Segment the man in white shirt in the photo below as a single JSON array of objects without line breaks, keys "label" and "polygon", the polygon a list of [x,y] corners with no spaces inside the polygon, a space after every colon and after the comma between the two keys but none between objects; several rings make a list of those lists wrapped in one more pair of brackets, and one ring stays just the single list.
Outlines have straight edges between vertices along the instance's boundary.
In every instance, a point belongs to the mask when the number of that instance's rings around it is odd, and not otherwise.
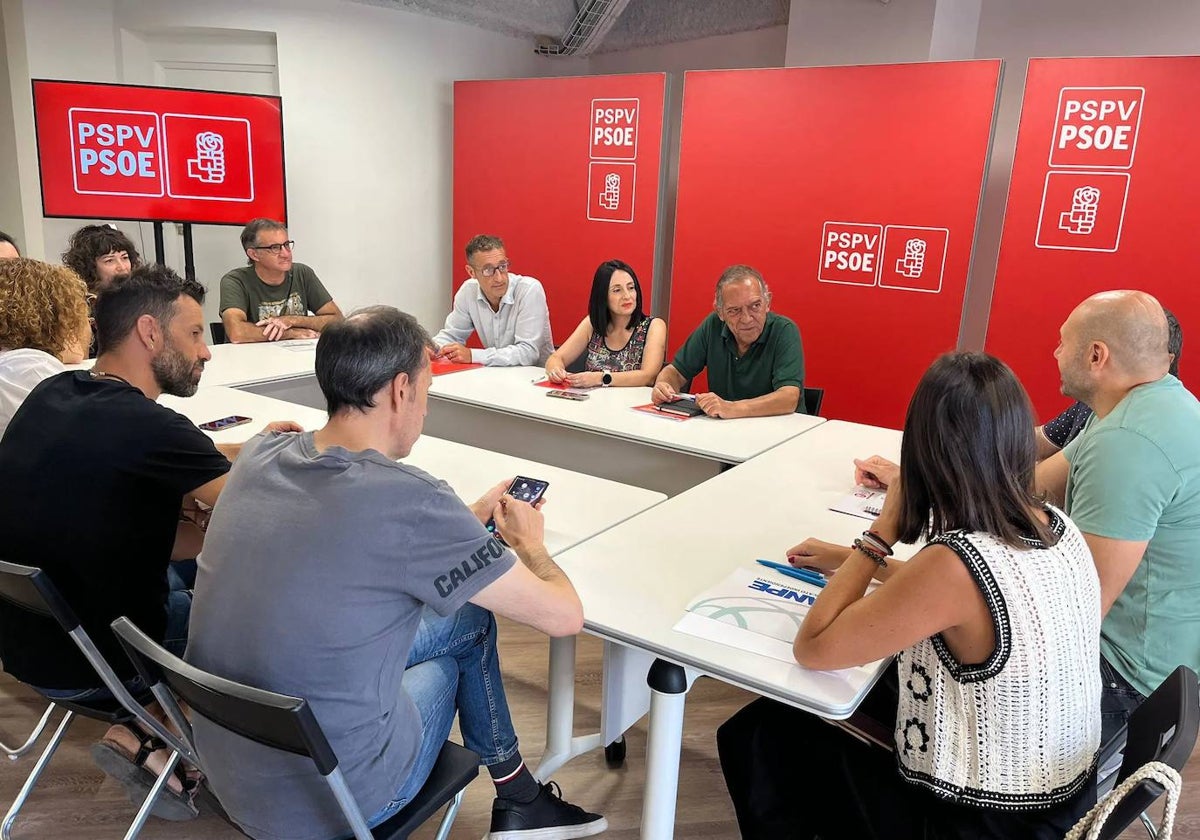
[{"label": "man in white shirt", "polygon": [[[496,236],[480,235],[470,240],[466,247],[468,278],[455,294],[454,307],[443,328],[433,339],[439,350],[438,359],[459,363],[480,363],[491,366],[543,366],[554,350],[544,289],[538,279],[509,272],[509,262],[503,241]],[[473,331],[478,334],[484,349],[469,349],[464,344]]]}]

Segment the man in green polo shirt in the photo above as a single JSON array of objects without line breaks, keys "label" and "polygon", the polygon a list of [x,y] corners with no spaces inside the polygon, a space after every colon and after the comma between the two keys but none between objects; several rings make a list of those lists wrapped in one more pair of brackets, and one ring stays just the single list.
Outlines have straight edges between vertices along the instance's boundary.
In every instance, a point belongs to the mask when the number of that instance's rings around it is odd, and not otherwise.
[{"label": "man in green polo shirt", "polygon": [[770,292],[760,273],[747,265],[734,265],[725,270],[717,284],[714,310],[687,339],[671,363],[659,373],[652,394],[653,403],[659,404],[676,399],[687,382],[706,369],[710,392],[695,394],[696,403],[708,416],[724,418],[780,415],[804,411],[802,398],[804,371],[803,351],[799,331],[793,320],[770,312]]},{"label": "man in green polo shirt", "polygon": [[1168,326],[1162,307],[1152,296],[1135,290],[1097,294],[1076,307],[1062,327],[1057,353],[1063,393],[1085,403],[1095,411],[1081,434],[1062,451],[1038,465],[1038,484],[1054,500],[1065,500],[1065,510],[1086,538],[1100,577],[1103,620],[1101,628],[1102,739],[1111,738],[1137,706],[1181,663],[1200,671],[1200,427],[1200,403],[1169,371]]}]

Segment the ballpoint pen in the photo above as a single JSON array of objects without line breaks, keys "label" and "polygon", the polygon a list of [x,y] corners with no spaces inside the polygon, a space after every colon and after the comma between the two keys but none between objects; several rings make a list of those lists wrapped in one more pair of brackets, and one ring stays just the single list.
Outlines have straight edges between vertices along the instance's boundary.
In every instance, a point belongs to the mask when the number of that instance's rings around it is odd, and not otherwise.
[{"label": "ballpoint pen", "polygon": [[821,588],[827,584],[824,576],[818,572],[801,569],[763,559],[758,559],[757,563],[785,575]]}]

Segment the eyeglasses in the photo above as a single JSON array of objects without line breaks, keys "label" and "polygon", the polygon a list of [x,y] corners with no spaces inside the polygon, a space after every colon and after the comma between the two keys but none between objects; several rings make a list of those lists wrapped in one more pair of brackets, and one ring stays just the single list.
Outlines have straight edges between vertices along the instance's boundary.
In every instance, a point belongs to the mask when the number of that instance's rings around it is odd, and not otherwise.
[{"label": "eyeglasses", "polygon": [[507,274],[510,266],[510,262],[506,260],[494,266],[486,266],[482,268],[475,268],[475,271],[486,278],[490,278],[497,272]]},{"label": "eyeglasses", "polygon": [[282,243],[277,243],[269,245],[260,245],[252,246],[252,250],[269,250],[272,254],[277,255],[284,249],[290,252],[294,249],[295,244],[295,240],[289,240]]},{"label": "eyeglasses", "polygon": [[735,319],[740,317],[744,310],[754,317],[761,314],[767,304],[762,298],[751,303],[744,307],[726,307],[722,310],[726,318]]}]

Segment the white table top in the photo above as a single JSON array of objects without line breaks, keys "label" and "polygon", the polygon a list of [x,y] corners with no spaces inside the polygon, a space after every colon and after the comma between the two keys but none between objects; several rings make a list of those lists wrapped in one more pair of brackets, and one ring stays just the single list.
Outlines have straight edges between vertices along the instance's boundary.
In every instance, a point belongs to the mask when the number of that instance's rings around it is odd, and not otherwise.
[{"label": "white table top", "polygon": [[[216,386],[240,386],[305,377],[315,375],[315,351],[317,339],[245,344],[222,344],[208,346],[213,358],[206,363],[200,384],[201,389]],[[94,365],[96,359],[88,359],[77,365],[69,365],[67,369],[88,369]]]},{"label": "white table top", "polygon": [[768,456],[740,465],[578,546],[557,559],[581,594],[588,631],[638,648],[709,675],[831,718],[848,717],[879,674],[882,664],[835,672],[818,672],[673,630],[691,600],[739,566],[753,566],[757,557],[785,562],[784,551],[810,536],[848,544],[870,524],[865,520],[829,511],[827,507],[853,489],[853,458],[879,454],[898,461],[901,432],[832,420],[779,446]]},{"label": "white table top", "polygon": [[[447,481],[463,499],[471,503],[498,482],[521,474],[549,481],[545,510],[545,543],[552,555],[563,551],[665,500],[664,494],[432,437],[421,437],[405,461]],[[326,412],[219,385],[200,389],[192,398],[161,397],[160,402],[182,413],[197,424],[234,415],[253,417],[252,423],[208,434],[217,443],[242,443],[259,433],[269,421],[292,420],[311,431],[325,424]]]},{"label": "white table top", "polygon": [[741,463],[823,423],[824,419],[800,414],[731,420],[697,417],[682,422],[633,410],[634,406],[650,404],[650,387],[599,388],[588,391],[588,400],[579,402],[547,397],[548,388],[531,384],[544,376],[544,369],[535,367],[473,369],[434,377],[430,397],[508,413],[554,424],[571,427],[729,463]]}]

